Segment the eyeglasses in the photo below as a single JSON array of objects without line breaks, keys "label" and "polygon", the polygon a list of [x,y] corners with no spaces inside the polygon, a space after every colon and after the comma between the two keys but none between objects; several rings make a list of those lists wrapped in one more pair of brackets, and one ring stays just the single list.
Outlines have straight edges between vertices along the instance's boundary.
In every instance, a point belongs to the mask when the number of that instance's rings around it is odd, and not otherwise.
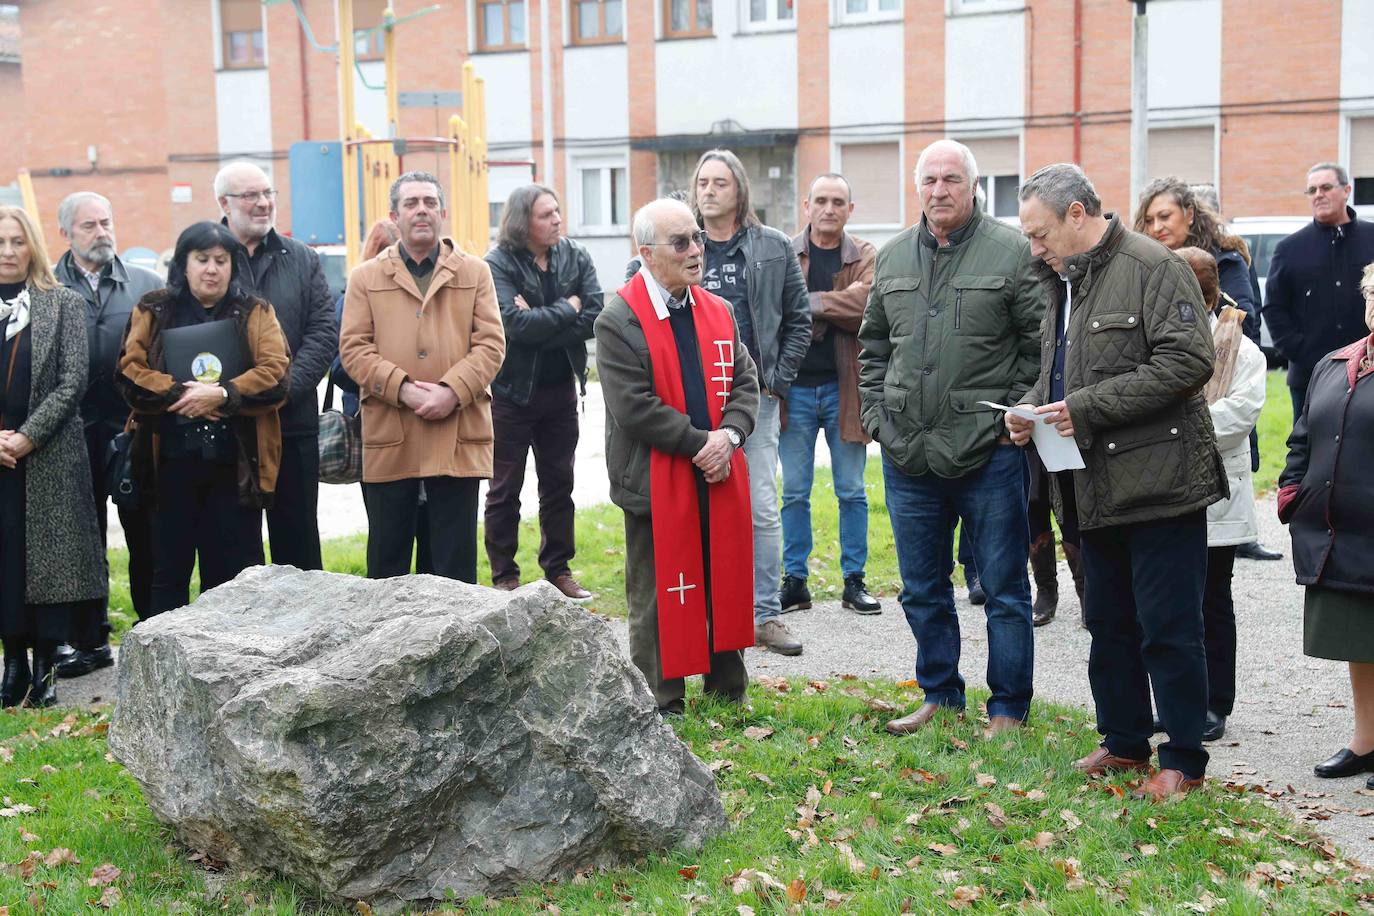
[{"label": "eyeglasses", "polygon": [[667,242],[653,242],[648,245],[659,246],[671,245],[675,253],[682,254],[686,253],[694,242],[704,249],[706,242],[706,234],[702,229],[687,235],[677,235],[670,237]]},{"label": "eyeglasses", "polygon": [[251,204],[256,204],[259,200],[264,199],[270,201],[275,199],[278,193],[276,189],[270,189],[240,193],[227,193],[222,196],[240,199]]},{"label": "eyeglasses", "polygon": [[1306,196],[1311,197],[1315,196],[1319,193],[1326,194],[1341,186],[1329,183],[1325,183],[1317,186],[1308,186],[1304,192]]}]

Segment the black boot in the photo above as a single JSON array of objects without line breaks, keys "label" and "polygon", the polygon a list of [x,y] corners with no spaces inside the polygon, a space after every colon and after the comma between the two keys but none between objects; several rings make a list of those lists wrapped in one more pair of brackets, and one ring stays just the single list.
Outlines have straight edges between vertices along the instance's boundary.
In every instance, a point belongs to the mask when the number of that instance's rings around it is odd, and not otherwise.
[{"label": "black boot", "polygon": [[29,690],[31,679],[27,648],[11,649],[10,645],[5,645],[3,678],[0,682],[0,702],[5,708],[17,706],[22,703]]},{"label": "black boot", "polygon": [[857,614],[866,615],[881,614],[881,603],[866,590],[864,577],[863,573],[853,573],[846,577],[842,598],[842,607],[852,610]]},{"label": "black boot", "polygon": [[1029,557],[1032,573],[1036,587],[1036,594],[1032,609],[1033,613],[1032,620],[1034,626],[1038,627],[1047,624],[1053,620],[1056,614],[1058,599],[1057,566],[1055,555],[1055,540],[1053,531],[1046,531],[1035,539],[1031,545]]},{"label": "black boot", "polygon": [[968,567],[965,567],[965,576],[968,587],[968,599],[971,604],[977,606],[985,604],[987,599],[986,593],[977,574],[971,575]]},{"label": "black boot", "polygon": [[788,575],[784,575],[779,593],[780,613],[787,613],[812,607],[812,600],[805,578]]},{"label": "black boot", "polygon": [[57,698],[55,687],[57,672],[52,659],[52,647],[35,648],[33,652],[32,683],[29,693],[28,702],[31,707],[40,708],[55,705]]},{"label": "black boot", "polygon": [[1081,564],[1081,554],[1078,546],[1065,542],[1063,546],[1067,562],[1069,566],[1080,608],[1080,626],[1086,628],[1084,604],[1084,576]]}]

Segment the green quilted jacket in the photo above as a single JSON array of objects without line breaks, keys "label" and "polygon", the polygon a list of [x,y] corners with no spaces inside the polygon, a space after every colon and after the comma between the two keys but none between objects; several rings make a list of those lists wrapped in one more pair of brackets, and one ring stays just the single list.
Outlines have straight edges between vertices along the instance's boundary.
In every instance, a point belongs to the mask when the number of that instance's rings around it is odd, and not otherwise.
[{"label": "green quilted jacket", "polygon": [[1012,228],[976,211],[967,226],[952,235],[948,247],[939,247],[923,221],[892,238],[877,254],[874,279],[858,336],[862,426],[880,443],[885,456],[908,475],[932,473],[943,478],[961,477],[985,465],[1005,432],[1000,412],[977,405],[982,399],[1004,404],[1018,404],[1035,378],[1044,301],[1028,242]]},{"label": "green quilted jacket", "polygon": [[[1085,530],[1175,517],[1203,508],[1230,494],[1202,388],[1213,373],[1214,353],[1209,322],[1198,284],[1187,264],[1157,242],[1124,228],[1117,216],[1109,214],[1109,229],[1096,247],[1064,262],[1073,283],[1064,368],[1066,400],[1086,469],[1073,471],[1079,526]],[[1042,336],[1040,378],[1021,403],[1040,405],[1048,402],[1055,352],[1056,319],[1065,300],[1065,283],[1042,262],[1037,268],[1048,293]],[[1063,511],[1056,481],[1054,491],[1056,510]]]}]

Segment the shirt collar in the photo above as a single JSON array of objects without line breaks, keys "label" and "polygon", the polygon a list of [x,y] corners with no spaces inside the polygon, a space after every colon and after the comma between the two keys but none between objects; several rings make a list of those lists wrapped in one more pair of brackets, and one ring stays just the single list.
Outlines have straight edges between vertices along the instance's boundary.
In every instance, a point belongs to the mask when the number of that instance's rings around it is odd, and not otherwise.
[{"label": "shirt collar", "polygon": [[[666,320],[669,316],[669,301],[677,302],[668,290],[660,284],[646,266],[642,265],[639,272],[644,277],[645,285],[656,314],[659,320]],[[694,306],[690,285],[685,292],[685,305]]]},{"label": "shirt collar", "polygon": [[431,272],[435,266],[440,246],[436,244],[433,250],[417,262],[404,247],[403,243],[397,242],[398,250],[408,270],[413,274],[418,273],[422,274]]}]

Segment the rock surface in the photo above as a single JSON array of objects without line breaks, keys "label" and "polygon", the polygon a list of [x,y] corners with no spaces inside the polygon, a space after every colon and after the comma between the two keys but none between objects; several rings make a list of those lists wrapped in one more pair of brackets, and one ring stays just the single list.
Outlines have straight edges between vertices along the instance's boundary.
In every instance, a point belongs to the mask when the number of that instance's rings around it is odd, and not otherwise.
[{"label": "rock surface", "polygon": [[149,805],[187,845],[234,864],[277,870],[343,900],[363,900],[390,911],[409,901],[507,895],[521,885],[680,846],[695,847],[727,825],[712,774],[660,720],[642,677],[623,656],[609,627],[541,582],[507,593],[423,575],[382,581],[284,567],[256,567],[184,608],[141,623],[124,638],[110,747],[141,785]]}]

